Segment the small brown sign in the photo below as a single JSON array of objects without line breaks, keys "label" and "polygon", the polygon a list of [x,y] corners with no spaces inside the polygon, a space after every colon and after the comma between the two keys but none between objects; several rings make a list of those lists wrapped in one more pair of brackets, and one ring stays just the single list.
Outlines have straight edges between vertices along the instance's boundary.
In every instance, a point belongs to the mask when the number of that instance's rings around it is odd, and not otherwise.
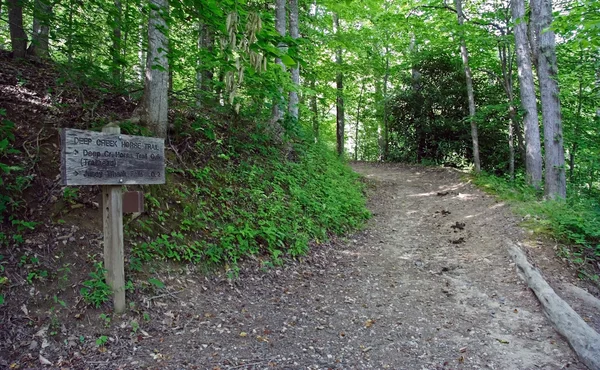
[{"label": "small brown sign", "polygon": [[61,172],[63,185],[110,185],[133,184],[165,184],[165,178],[164,139],[138,136],[120,135],[73,129],[62,129],[61,134]]},{"label": "small brown sign", "polygon": [[127,192],[123,193],[123,213],[127,214],[130,213],[140,213],[144,212],[144,196],[142,192],[132,191],[134,192]]}]

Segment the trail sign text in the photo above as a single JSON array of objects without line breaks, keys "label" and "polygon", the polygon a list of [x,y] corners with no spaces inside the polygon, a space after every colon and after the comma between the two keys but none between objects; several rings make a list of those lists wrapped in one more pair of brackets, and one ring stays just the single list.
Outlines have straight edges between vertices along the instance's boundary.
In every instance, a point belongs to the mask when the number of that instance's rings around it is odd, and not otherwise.
[{"label": "trail sign text", "polygon": [[63,185],[110,185],[133,184],[165,184],[164,146],[164,139],[104,133],[72,129],[63,129],[61,133],[61,172]]}]

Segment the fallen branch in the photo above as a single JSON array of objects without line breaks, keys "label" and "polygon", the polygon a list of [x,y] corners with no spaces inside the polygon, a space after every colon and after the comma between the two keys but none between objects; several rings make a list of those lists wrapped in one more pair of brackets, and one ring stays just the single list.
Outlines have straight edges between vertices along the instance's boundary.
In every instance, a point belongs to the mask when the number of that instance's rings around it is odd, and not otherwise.
[{"label": "fallen branch", "polygon": [[509,252],[516,264],[518,274],[525,281],[535,294],[542,305],[546,315],[550,320],[557,331],[566,338],[568,342],[579,357],[581,361],[591,369],[600,369],[600,335],[593,329],[564,301],[559,297],[543,278],[540,272],[529,263],[526,256],[519,246],[509,241]]},{"label": "fallen branch", "polygon": [[170,296],[176,299],[180,299],[174,295],[177,294],[184,292],[183,291],[185,290],[179,290],[181,291],[173,292],[168,292],[164,294],[158,295],[147,299],[149,300],[149,301],[167,296]]},{"label": "fallen branch", "polygon": [[582,301],[583,301],[586,306],[596,309],[600,314],[600,300],[585,290],[574,285],[568,283],[564,283],[563,286],[564,289],[570,292]]}]

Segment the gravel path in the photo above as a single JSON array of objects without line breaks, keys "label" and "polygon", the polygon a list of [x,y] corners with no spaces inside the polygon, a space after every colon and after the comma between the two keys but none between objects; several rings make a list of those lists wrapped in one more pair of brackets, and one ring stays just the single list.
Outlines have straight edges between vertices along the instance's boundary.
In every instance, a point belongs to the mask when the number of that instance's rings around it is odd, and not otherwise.
[{"label": "gravel path", "polygon": [[507,238],[518,240],[522,233],[515,225],[515,219],[503,205],[460,180],[456,171],[395,165],[356,164],[354,168],[374,184],[369,205],[375,216],[366,229],[333,246],[316,246],[304,261],[265,271],[252,267],[242,268],[239,281],[231,282],[224,277],[200,278],[194,273],[166,278],[167,285],[182,290],[175,298],[169,295],[152,300],[152,321],[140,324],[142,330],[132,337],[126,324],[113,334],[105,352],[88,352],[79,363],[89,368],[222,369],[477,369],[584,369],[566,343],[551,327],[534,296],[518,279],[503,241]]}]

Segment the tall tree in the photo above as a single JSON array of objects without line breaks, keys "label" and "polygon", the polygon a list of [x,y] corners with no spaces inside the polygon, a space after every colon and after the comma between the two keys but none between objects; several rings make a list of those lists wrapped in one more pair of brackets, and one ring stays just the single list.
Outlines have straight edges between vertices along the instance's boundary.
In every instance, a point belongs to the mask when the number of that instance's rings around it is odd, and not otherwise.
[{"label": "tall tree", "polygon": [[383,84],[383,124],[381,141],[382,145],[381,150],[381,160],[385,160],[388,158],[389,142],[389,129],[388,98],[388,87],[390,75],[390,52],[388,42],[387,32],[386,31],[385,43],[386,41],[385,52],[385,68]]},{"label": "tall tree", "polygon": [[[283,89],[279,87],[277,96],[274,102],[270,124],[272,132],[279,141],[283,136],[283,130],[280,123],[283,119],[285,110],[284,111],[285,99],[283,96]],[[286,0],[276,0],[276,8],[275,27],[277,32],[282,38],[286,36],[287,23],[286,20]],[[286,72],[286,68],[281,58],[276,58],[275,62],[281,67],[282,71]],[[283,41],[279,43],[279,48],[282,53],[286,52],[287,48]]]},{"label": "tall tree", "polygon": [[[475,119],[476,111],[474,95],[472,72],[469,63],[469,55],[462,29],[460,30],[461,34],[460,39],[460,47],[466,80],[469,110],[469,119],[471,127],[471,131],[474,167],[476,173],[481,171],[481,167],[479,151],[478,128]],[[464,23],[464,15],[462,9],[462,0],[455,0],[455,4],[459,26],[462,27]]]},{"label": "tall tree", "polygon": [[[510,50],[510,46],[505,42],[503,41],[498,44],[498,53],[501,64],[502,76],[501,82],[507,96],[508,104],[509,124],[508,128],[509,148],[509,174],[512,181],[515,177],[515,134],[519,138],[518,130],[517,111],[514,102],[513,82],[512,57]],[[521,140],[517,139],[518,144]]]},{"label": "tall tree", "polygon": [[550,27],[552,23],[552,0],[531,0],[533,38],[537,47],[537,69],[540,91],[544,132],[545,166],[545,194],[549,199],[566,198],[566,186],[565,161],[558,81],[558,72],[554,32]]},{"label": "tall tree", "polygon": [[43,58],[49,58],[49,28],[52,16],[52,4],[50,0],[35,0],[34,7],[33,29],[32,40],[27,52],[30,55],[34,55]]},{"label": "tall tree", "polygon": [[342,62],[342,49],[340,44],[339,46],[339,35],[340,31],[339,14],[333,13],[334,33],[338,38],[338,45],[336,48],[336,62],[337,66],[336,83],[337,92],[336,97],[336,130],[337,152],[341,157],[344,153],[345,135],[344,97]]},{"label": "tall tree", "polygon": [[169,8],[168,0],[149,0],[150,14],[148,20],[148,48],[145,72],[145,80],[143,97],[134,114],[140,117],[140,120],[148,126],[154,135],[165,138],[167,134],[168,120],[168,91],[169,77],[168,48],[168,28],[166,20]]},{"label": "tall tree", "polygon": [[356,122],[355,126],[354,145],[354,160],[356,161],[358,160],[359,138],[359,134],[360,120],[362,104],[365,87],[365,80],[363,79],[361,86],[360,93],[357,105]]},{"label": "tall tree", "polygon": [[313,76],[310,81],[310,87],[313,91],[310,99],[310,105],[312,112],[312,121],[313,135],[315,142],[319,142],[319,119],[318,108],[316,88],[316,77]]},{"label": "tall tree", "polygon": [[511,8],[514,26],[516,56],[520,88],[521,103],[524,111],[524,123],[526,147],[526,170],[528,183],[538,190],[541,187],[542,177],[542,162],[537,105],[527,29],[527,24],[524,19],[525,15],[525,6],[523,0],[511,0]]},{"label": "tall tree", "polygon": [[21,58],[25,58],[26,54],[28,39],[23,27],[23,9],[21,0],[7,0],[9,21],[9,26],[13,57],[16,59]]},{"label": "tall tree", "polygon": [[[295,90],[292,90],[289,95],[289,111],[292,118],[296,120],[299,118],[299,106],[298,108],[299,101],[297,89],[300,87],[300,76],[299,63],[296,61],[296,65],[291,68],[291,78]],[[290,37],[296,41],[299,37],[299,17],[298,0],[289,0]]]},{"label": "tall tree", "polygon": [[120,83],[122,82],[121,54],[122,52],[122,34],[121,30],[122,16],[122,9],[121,0],[114,0],[114,8],[112,12],[111,22],[112,26],[112,47],[111,51],[112,57],[112,72],[114,81]]}]

